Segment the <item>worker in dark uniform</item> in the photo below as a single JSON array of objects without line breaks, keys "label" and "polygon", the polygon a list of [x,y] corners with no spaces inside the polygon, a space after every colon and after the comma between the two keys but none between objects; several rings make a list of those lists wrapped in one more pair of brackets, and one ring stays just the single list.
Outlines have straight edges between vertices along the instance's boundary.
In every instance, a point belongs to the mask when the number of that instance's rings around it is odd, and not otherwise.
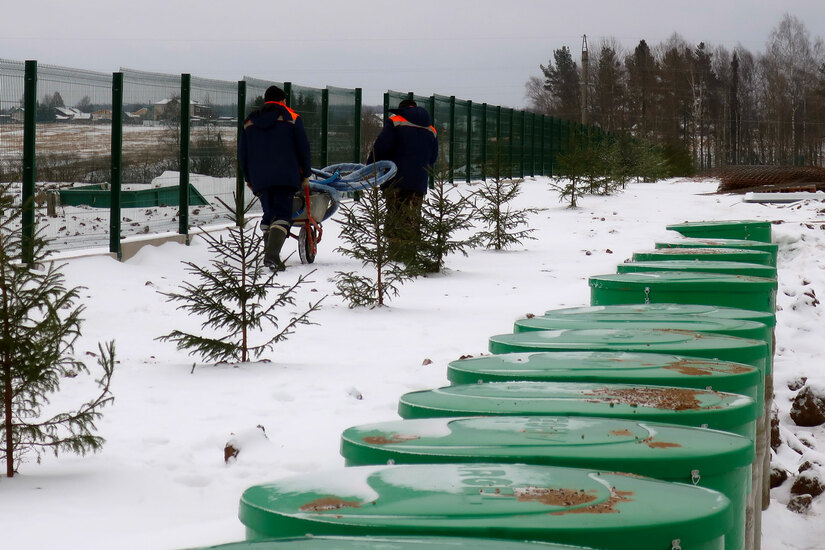
[{"label": "worker in dark uniform", "polygon": [[375,142],[367,163],[382,160],[390,160],[396,164],[397,172],[394,178],[381,186],[387,203],[387,217],[385,230],[388,237],[390,258],[409,264],[415,260],[420,234],[421,206],[428,189],[429,170],[436,162],[438,155],[437,131],[432,125],[430,114],[412,99],[402,100],[397,109],[389,109],[393,115],[387,121]]},{"label": "worker in dark uniform", "polygon": [[251,113],[244,123],[244,129],[240,136],[238,147],[238,157],[247,184],[260,201],[263,209],[261,228],[264,233],[264,265],[275,271],[286,269],[279,255],[291,227],[293,198],[296,192],[308,185],[311,172],[310,146],[301,117],[286,105],[284,91],[275,85],[265,91],[263,106]]}]

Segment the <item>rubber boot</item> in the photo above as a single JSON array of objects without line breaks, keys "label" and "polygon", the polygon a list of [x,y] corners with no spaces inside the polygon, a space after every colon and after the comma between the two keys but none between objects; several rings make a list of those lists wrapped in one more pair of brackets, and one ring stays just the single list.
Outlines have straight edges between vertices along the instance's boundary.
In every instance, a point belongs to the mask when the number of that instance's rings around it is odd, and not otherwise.
[{"label": "rubber boot", "polygon": [[287,236],[287,230],[277,224],[273,224],[270,228],[264,247],[264,265],[274,271],[282,271],[286,268],[280,258],[280,253]]}]

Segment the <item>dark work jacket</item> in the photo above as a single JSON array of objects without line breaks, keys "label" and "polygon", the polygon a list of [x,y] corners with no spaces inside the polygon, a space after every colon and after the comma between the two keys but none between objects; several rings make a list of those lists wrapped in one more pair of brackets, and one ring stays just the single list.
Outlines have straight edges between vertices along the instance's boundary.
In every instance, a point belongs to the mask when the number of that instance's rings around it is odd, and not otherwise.
[{"label": "dark work jacket", "polygon": [[300,190],[302,179],[311,175],[310,146],[301,117],[281,103],[267,102],[263,107],[251,113],[245,122],[238,144],[238,158],[246,180],[256,194],[267,188],[274,187],[292,187]]},{"label": "dark work jacket", "polygon": [[376,140],[368,162],[383,160],[393,161],[397,167],[397,173],[394,179],[388,184],[400,189],[426,194],[429,176],[427,169],[435,164],[438,156],[438,145],[436,129],[432,127],[429,113],[423,107],[407,107],[409,108],[391,110],[392,116],[384,123],[384,127]]}]

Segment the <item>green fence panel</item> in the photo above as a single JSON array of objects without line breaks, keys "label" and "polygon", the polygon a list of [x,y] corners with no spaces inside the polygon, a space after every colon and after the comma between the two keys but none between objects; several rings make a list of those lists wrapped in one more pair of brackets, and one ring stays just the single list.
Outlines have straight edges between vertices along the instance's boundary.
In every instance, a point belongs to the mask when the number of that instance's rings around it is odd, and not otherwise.
[{"label": "green fence panel", "polygon": [[471,116],[471,122],[472,134],[470,140],[470,179],[482,179],[484,176],[484,165],[486,161],[486,117],[487,107],[485,103],[473,103],[471,106],[472,111]]},{"label": "green fence panel", "polygon": [[491,177],[499,177],[501,168],[501,151],[499,131],[500,115],[500,108],[496,106],[486,105],[486,153],[484,171],[485,179]]},{"label": "green fence panel", "polygon": [[312,166],[316,168],[322,168],[324,164],[322,156],[323,126],[323,89],[300,86],[292,84],[290,107],[301,116],[310,144],[311,150]]},{"label": "green fence panel", "polygon": [[181,75],[145,72],[122,68],[123,78],[123,111],[122,190],[125,195],[121,197],[122,217],[121,229],[123,237],[162,232],[178,232],[178,207],[161,202],[150,208],[133,198],[144,194],[125,192],[164,189],[158,196],[166,196],[168,188],[180,189],[180,168],[181,126],[182,116],[190,116],[194,106],[190,101],[189,114],[181,112]]},{"label": "green fence panel", "polygon": [[524,178],[524,111],[511,111],[511,128],[510,155],[511,177],[518,178]]},{"label": "green fence panel", "polygon": [[359,162],[358,142],[356,140],[356,129],[360,124],[360,115],[357,111],[357,90],[351,89],[328,87],[328,136],[327,147],[329,164]]},{"label": "green fence panel", "polygon": [[110,173],[110,150],[112,110],[111,100],[112,78],[111,74],[39,64],[37,68],[37,94],[35,110],[36,139],[36,177],[35,192],[36,202],[35,225],[42,235],[50,241],[50,248],[62,250],[98,246],[109,248],[109,210],[102,209],[49,208],[48,202],[54,198],[59,189],[85,184],[109,182]]},{"label": "green fence panel", "polygon": [[238,91],[238,82],[208,79],[195,76],[191,77],[190,106],[190,183],[210,204],[206,207],[195,205],[190,196],[190,225],[196,226],[224,221],[228,212],[220,201],[230,205],[235,205],[236,182]]},{"label": "green fence panel", "polygon": [[452,142],[453,152],[453,181],[465,181],[468,177],[467,171],[469,155],[469,139],[470,131],[469,127],[470,119],[470,102],[465,100],[455,99],[454,115],[453,138]]},{"label": "green fence panel", "polygon": [[25,67],[23,62],[0,59],[0,183],[21,182],[23,150],[23,126],[24,108],[23,104]]},{"label": "green fence panel", "polygon": [[449,180],[449,174],[452,167],[449,162],[451,157],[451,148],[453,136],[453,129],[451,126],[451,97],[435,95],[433,97],[434,108],[433,113],[433,124],[436,129],[438,137],[439,152],[439,156],[436,167],[437,171],[443,173]]}]

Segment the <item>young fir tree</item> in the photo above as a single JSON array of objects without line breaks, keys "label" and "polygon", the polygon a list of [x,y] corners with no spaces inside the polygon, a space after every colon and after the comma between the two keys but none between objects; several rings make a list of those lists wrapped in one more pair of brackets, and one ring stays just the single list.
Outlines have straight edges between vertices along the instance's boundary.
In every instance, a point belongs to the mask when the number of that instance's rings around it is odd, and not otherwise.
[{"label": "young fir tree", "polygon": [[282,323],[278,316],[280,309],[295,306],[295,292],[315,271],[299,276],[295,283],[283,285],[276,281],[277,274],[263,265],[262,236],[253,223],[246,223],[245,216],[252,203],[241,214],[227,205],[230,219],[240,223],[224,233],[214,234],[205,231],[202,235],[213,255],[210,266],[203,267],[191,262],[184,262],[188,270],[199,282],[185,282],[180,288],[180,292],[162,293],[171,302],[180,302],[178,308],[205,319],[201,325],[203,331],[195,334],[177,330],[156,339],[176,342],[178,349],[188,349],[191,355],[198,354],[207,362],[249,361],[252,357],[256,358],[293,333],[296,326],[310,324],[309,315],[318,309],[323,297],[310,305],[303,313],[291,313],[288,322]]},{"label": "young fir tree", "polygon": [[337,271],[334,279],[337,289],[335,293],[348,302],[350,307],[367,306],[385,306],[391,296],[397,296],[401,285],[412,277],[403,265],[390,259],[387,235],[385,231],[386,223],[386,205],[382,192],[376,185],[361,192],[359,201],[341,207],[343,217],[340,237],[345,244],[335,250],[345,255],[360,261],[362,265],[370,273],[345,272]]},{"label": "young fir tree", "polygon": [[[90,373],[84,363],[73,356],[75,344],[81,332],[83,306],[74,306],[81,288],[66,288],[60,267],[51,262],[45,263],[47,242],[38,231],[24,244],[21,229],[22,208],[16,205],[7,185],[0,188],[0,389],[3,401],[0,429],[0,456],[6,462],[6,476],[12,477],[24,456],[33,451],[38,461],[43,451],[84,453],[101,449],[105,440],[95,434],[97,421],[101,416],[101,409],[114,399],[109,390],[114,367],[114,342],[99,346],[98,362],[104,372],[97,382],[99,390],[96,396],[73,411],[63,412],[44,418],[41,409],[50,402],[48,396],[59,391],[62,379]],[[21,261],[24,245],[31,252],[25,256],[31,263]]]},{"label": "young fir tree", "polygon": [[526,225],[529,215],[539,210],[534,208],[516,209],[512,208],[510,202],[520,194],[520,185],[522,180],[504,179],[503,170],[499,154],[496,159],[489,167],[487,171],[490,176],[476,193],[476,219],[482,222],[486,228],[478,233],[476,237],[483,246],[497,250],[501,250],[520,243],[525,239],[536,239],[530,235],[535,230],[522,227]]},{"label": "young fir tree", "polygon": [[465,196],[458,191],[453,184],[449,184],[449,172],[442,162],[439,168],[431,171],[434,184],[427,194],[422,207],[421,236],[415,265],[407,267],[411,274],[422,273],[437,273],[443,269],[445,256],[456,253],[467,255],[466,249],[477,246],[479,240],[476,235],[470,235],[462,239],[457,235],[472,228],[476,210],[471,200],[472,195]]}]

